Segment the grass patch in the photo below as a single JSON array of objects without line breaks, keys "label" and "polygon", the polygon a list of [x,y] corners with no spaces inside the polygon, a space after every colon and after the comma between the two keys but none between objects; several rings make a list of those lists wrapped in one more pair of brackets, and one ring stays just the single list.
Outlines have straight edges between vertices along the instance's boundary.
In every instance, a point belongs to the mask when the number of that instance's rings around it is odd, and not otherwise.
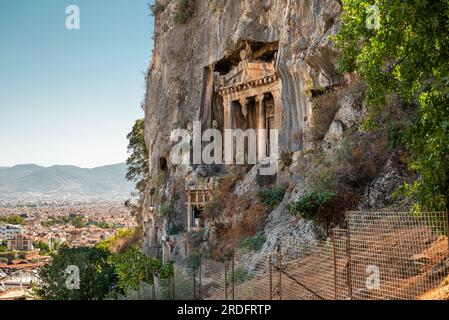
[{"label": "grass patch", "polygon": [[280,202],[281,203],[284,197],[286,190],[286,188],[282,186],[278,185],[274,185],[272,188],[268,189],[263,189],[258,192],[258,194],[261,199],[262,203],[268,206],[273,207],[277,206]]},{"label": "grass patch", "polygon": [[260,234],[252,237],[248,237],[241,242],[240,244],[240,248],[251,251],[259,251],[262,247],[266,241],[266,237],[265,234]]},{"label": "grass patch", "polygon": [[314,220],[318,214],[320,208],[331,200],[335,195],[334,193],[330,192],[312,192],[302,197],[297,201],[291,204],[289,204],[288,208],[291,214],[296,215],[300,215],[304,218],[310,220]]}]

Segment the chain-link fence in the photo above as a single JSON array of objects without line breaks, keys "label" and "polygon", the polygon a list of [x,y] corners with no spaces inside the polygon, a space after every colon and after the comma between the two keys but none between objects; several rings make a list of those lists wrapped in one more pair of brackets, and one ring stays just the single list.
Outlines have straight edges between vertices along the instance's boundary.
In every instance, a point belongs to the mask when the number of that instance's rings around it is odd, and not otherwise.
[{"label": "chain-link fence", "polygon": [[350,259],[349,266],[351,277],[350,286],[353,299],[416,299],[426,292],[439,284],[443,276],[447,276],[449,269],[447,263],[448,251],[447,230],[448,222],[446,213],[422,213],[418,216],[409,213],[363,212],[349,212],[347,216],[348,230],[350,244],[349,249]]},{"label": "chain-link fence", "polygon": [[[346,217],[346,228],[334,228],[331,236],[324,240],[308,243],[297,237],[284,237],[278,240],[278,244],[275,250],[262,252],[236,248],[230,258],[225,261],[218,261],[203,259],[195,269],[174,265],[174,273],[170,280],[155,280],[155,285],[143,290],[150,299],[171,299],[184,300],[205,299],[228,300],[319,300],[362,299],[420,299],[423,294],[436,287],[449,273],[448,250],[448,217],[446,213],[422,213],[418,216],[411,213],[385,212],[347,212]],[[142,292],[135,292],[135,296],[142,296]]]}]

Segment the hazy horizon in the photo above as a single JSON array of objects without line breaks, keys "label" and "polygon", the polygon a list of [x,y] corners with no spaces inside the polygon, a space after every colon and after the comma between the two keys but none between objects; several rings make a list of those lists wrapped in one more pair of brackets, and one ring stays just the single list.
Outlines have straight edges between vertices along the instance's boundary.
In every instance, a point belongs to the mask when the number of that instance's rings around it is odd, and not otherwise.
[{"label": "hazy horizon", "polygon": [[0,165],[0,168],[13,168],[19,166],[34,166],[32,165],[38,166],[44,168],[49,168],[57,166],[66,166],[77,167],[83,169],[93,169],[102,167],[113,166],[124,164],[126,165],[126,161],[122,161],[122,162],[103,164],[98,165],[91,167],[86,167],[70,164],[59,164],[43,165],[36,163],[31,162],[29,163],[20,163],[8,166]]},{"label": "hazy horizon", "polygon": [[[141,104],[145,93],[144,76],[150,62],[153,43],[153,18],[148,7],[149,0],[118,0],[114,1],[100,0],[55,1],[51,0],[19,0],[6,3],[0,13],[0,28],[2,32],[2,49],[0,53],[0,86],[2,90],[0,97],[0,167],[10,167],[22,164],[35,164],[46,167],[54,165],[70,165],[86,168],[122,163],[127,159],[127,135],[131,130],[135,120],[144,116]],[[66,8],[70,5],[77,5],[80,10],[80,30],[70,30],[66,29]]]}]

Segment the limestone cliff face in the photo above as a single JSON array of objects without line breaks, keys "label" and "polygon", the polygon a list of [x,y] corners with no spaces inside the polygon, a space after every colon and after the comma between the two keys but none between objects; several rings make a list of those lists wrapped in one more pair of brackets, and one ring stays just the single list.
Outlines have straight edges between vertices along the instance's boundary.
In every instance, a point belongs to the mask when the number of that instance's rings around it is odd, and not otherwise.
[{"label": "limestone cliff face", "polygon": [[146,136],[151,156],[151,170],[155,173],[158,156],[168,154],[168,141],[171,129],[185,121],[199,120],[204,92],[205,79],[204,68],[222,59],[239,48],[245,40],[268,43],[279,42],[279,48],[276,65],[282,81],[282,96],[284,108],[284,125],[281,131],[281,144],[295,150],[301,150],[303,140],[297,138],[298,132],[305,128],[311,107],[306,91],[315,88],[326,88],[343,82],[343,77],[335,71],[336,53],[331,48],[329,36],[335,34],[338,25],[337,21],[340,8],[338,1],[326,0],[295,1],[289,0],[257,0],[229,1],[196,1],[195,12],[185,24],[174,24],[172,18],[176,9],[175,1],[161,1],[164,11],[156,16],[155,47],[148,77],[148,92],[145,105],[147,130]]},{"label": "limestone cliff face", "polygon": [[[321,148],[329,155],[340,147],[344,132],[358,125],[360,116],[363,112],[362,95],[356,88],[358,82],[351,77],[338,74],[336,65],[338,54],[332,46],[330,37],[338,31],[340,7],[340,0],[236,0],[194,1],[194,9],[184,23],[173,23],[173,17],[178,9],[175,1],[159,0],[155,21],[155,46],[147,80],[147,94],[145,103],[146,141],[150,154],[150,166],[151,180],[141,218],[144,232],[144,250],[150,254],[162,255],[167,259],[174,256],[186,256],[186,251],[181,244],[183,237],[178,231],[186,228],[188,222],[186,216],[187,188],[201,180],[214,185],[214,175],[223,173],[221,168],[211,173],[211,169],[202,166],[172,165],[169,160],[170,149],[174,145],[170,141],[170,134],[173,128],[185,128],[191,131],[191,123],[195,120],[201,121],[206,127],[211,125],[211,112],[221,122],[220,113],[224,112],[213,103],[214,69],[217,65],[223,68],[231,66],[241,50],[250,45],[255,50],[263,48],[263,44],[275,44],[274,64],[280,80],[282,108],[282,123],[279,134],[279,147],[281,152],[293,155],[276,179],[280,183],[287,183],[289,187],[283,202],[268,215],[263,223],[267,237],[266,247],[274,246],[277,238],[282,235],[293,236],[308,242],[315,241],[311,223],[292,218],[286,211],[286,204],[307,191],[308,187],[300,168],[301,158],[307,150]],[[256,176],[251,169],[236,184],[234,193],[254,198]]]}]

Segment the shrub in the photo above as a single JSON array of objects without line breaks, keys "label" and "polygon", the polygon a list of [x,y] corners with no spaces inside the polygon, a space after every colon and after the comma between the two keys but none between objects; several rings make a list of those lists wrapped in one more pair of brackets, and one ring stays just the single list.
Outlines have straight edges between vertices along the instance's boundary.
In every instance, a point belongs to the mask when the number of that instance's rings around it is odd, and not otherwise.
[{"label": "shrub", "polygon": [[327,192],[319,193],[315,192],[304,196],[296,202],[289,205],[289,210],[293,215],[300,214],[303,218],[311,220],[325,228],[327,235],[329,235],[332,228],[337,226],[344,220],[345,212],[354,208],[358,204],[358,199],[354,194],[350,192],[335,194],[331,192]]},{"label": "shrub", "polygon": [[137,249],[131,248],[124,253],[111,255],[108,260],[111,265],[115,267],[115,272],[118,278],[118,287],[125,292],[132,290],[137,290],[142,282],[153,285],[155,276],[165,279],[169,278],[172,270],[172,265],[170,264],[164,265],[160,260],[149,257],[144,254]]},{"label": "shrub", "polygon": [[155,16],[159,13],[164,11],[165,10],[165,6],[157,1],[153,4],[149,5],[150,10],[153,16]]},{"label": "shrub", "polygon": [[171,235],[176,235],[180,234],[184,232],[184,228],[180,226],[178,226],[174,225],[176,226],[171,226],[168,231],[168,234]]},{"label": "shrub", "polygon": [[262,203],[268,206],[274,207],[278,205],[283,199],[286,191],[285,187],[277,185],[275,185],[270,189],[264,189],[260,190],[258,194],[262,201]]},{"label": "shrub", "polygon": [[157,212],[158,216],[165,216],[168,211],[169,211],[170,207],[170,206],[169,202],[165,202],[163,203],[158,207]]},{"label": "shrub", "polygon": [[252,251],[259,251],[262,247],[265,242],[266,242],[266,238],[265,234],[260,234],[255,236],[244,239],[240,244],[240,248]]},{"label": "shrub", "polygon": [[194,12],[194,0],[177,0],[176,8],[176,12],[174,16],[173,20],[175,24],[182,24],[186,23],[188,19]]},{"label": "shrub", "polygon": [[[234,271],[234,285],[237,285],[249,280],[250,277],[249,276],[248,271],[241,267],[236,267]],[[232,284],[233,277],[232,272],[229,272],[227,276],[227,285],[229,286],[233,285]]]},{"label": "shrub", "polygon": [[302,197],[297,201],[293,203],[288,206],[289,211],[294,215],[300,214],[304,218],[310,220],[314,220],[318,214],[320,208],[333,198],[336,194],[329,192],[321,192],[323,193],[316,192],[312,192]]},{"label": "shrub", "polygon": [[99,242],[96,246],[98,248],[109,251],[113,253],[123,253],[130,248],[138,248],[140,239],[139,236],[140,230],[135,228],[127,228],[125,229],[118,229],[117,233],[113,236],[112,236],[105,240]]},{"label": "shrub", "polygon": [[193,254],[189,257],[188,262],[188,267],[192,269],[194,271],[198,270],[201,264],[202,260],[202,254],[200,253],[196,253],[198,254]]},{"label": "shrub", "polygon": [[286,149],[282,149],[282,150],[280,154],[280,162],[282,163],[283,167],[288,167],[292,164],[293,160],[293,152]]}]

